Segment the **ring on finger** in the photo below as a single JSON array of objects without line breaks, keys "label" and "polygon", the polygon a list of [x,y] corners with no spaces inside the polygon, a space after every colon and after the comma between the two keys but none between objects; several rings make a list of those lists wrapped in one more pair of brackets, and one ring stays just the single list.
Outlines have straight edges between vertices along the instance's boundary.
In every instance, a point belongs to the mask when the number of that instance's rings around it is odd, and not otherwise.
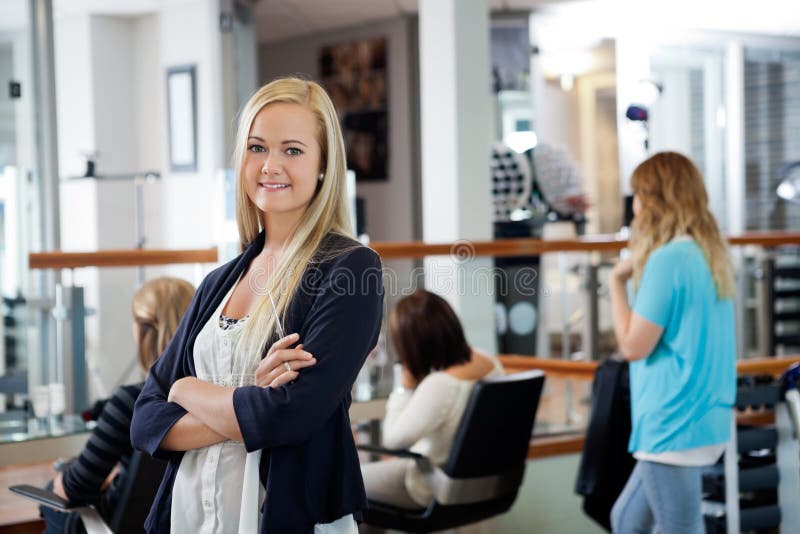
[{"label": "ring on finger", "polygon": [[283,365],[287,372],[291,372],[292,370],[291,366],[289,362],[284,362]]}]

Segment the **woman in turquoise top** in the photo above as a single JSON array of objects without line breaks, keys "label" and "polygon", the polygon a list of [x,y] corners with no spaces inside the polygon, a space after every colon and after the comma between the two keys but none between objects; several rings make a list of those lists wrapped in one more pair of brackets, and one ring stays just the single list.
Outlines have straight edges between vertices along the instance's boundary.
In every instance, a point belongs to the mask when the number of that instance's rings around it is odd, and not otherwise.
[{"label": "woman in turquoise top", "polygon": [[[687,157],[673,152],[658,153],[639,165],[631,177],[635,212],[630,242],[631,258],[619,262],[610,274],[613,325],[620,352],[630,363],[632,430],[629,449],[639,461],[614,506],[611,519],[614,533],[650,532],[656,524],[662,534],[700,534],[704,532],[701,510],[701,467],[717,462],[730,435],[736,378],[735,374],[734,279],[730,256],[715,219],[708,209],[708,198],[700,171]],[[632,310],[628,303],[626,283],[632,276],[635,292]]]}]

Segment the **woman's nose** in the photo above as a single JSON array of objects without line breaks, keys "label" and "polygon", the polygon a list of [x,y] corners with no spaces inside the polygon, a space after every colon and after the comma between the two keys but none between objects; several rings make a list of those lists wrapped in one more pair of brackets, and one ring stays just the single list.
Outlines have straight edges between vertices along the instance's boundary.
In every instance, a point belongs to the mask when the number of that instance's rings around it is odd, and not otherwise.
[{"label": "woman's nose", "polygon": [[275,174],[279,174],[280,170],[277,162],[274,156],[269,156],[265,157],[264,163],[262,167],[262,173],[266,175]]}]

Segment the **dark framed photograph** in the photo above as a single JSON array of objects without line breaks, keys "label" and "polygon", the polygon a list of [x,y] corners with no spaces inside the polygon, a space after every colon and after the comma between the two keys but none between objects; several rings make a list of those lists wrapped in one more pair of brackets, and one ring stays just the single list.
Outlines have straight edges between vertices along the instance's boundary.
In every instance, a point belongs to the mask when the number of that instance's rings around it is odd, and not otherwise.
[{"label": "dark framed photograph", "polygon": [[329,93],[338,111],[346,147],[348,168],[355,172],[357,181],[380,181],[388,179],[388,116],[386,38],[381,37],[342,43],[323,47],[320,52],[320,77],[324,86]]},{"label": "dark framed photograph", "polygon": [[195,65],[171,67],[167,69],[167,100],[168,134],[170,168],[171,172],[195,172],[197,168],[197,126]]}]

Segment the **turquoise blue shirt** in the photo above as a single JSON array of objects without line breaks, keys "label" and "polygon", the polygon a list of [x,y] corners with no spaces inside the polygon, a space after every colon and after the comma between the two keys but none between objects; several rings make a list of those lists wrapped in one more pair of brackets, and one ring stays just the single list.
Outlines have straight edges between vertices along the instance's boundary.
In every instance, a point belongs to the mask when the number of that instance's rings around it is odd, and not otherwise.
[{"label": "turquoise blue shirt", "polygon": [[647,358],[630,363],[630,376],[632,423],[629,451],[655,453],[678,451],[725,442],[729,438],[732,406],[735,400],[736,380],[735,362],[736,340],[733,303],[731,299],[719,299],[709,266],[700,247],[692,239],[677,239],[653,251],[647,261],[634,302],[633,311],[642,317],[662,327],[664,331],[652,353]]}]

